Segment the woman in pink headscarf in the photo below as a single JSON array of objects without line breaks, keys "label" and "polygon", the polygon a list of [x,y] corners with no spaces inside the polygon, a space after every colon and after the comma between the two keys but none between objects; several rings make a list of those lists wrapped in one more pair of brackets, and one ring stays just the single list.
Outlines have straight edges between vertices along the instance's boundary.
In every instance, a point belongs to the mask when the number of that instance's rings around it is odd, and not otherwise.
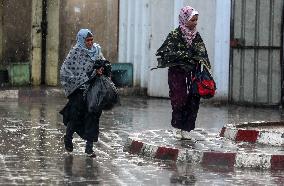
[{"label": "woman in pink headscarf", "polygon": [[158,68],[162,68],[169,67],[168,72],[169,95],[171,100],[172,110],[172,117],[171,124],[174,128],[174,133],[177,138],[184,139],[190,139],[189,132],[194,129],[200,102],[200,96],[192,95],[191,87],[192,77],[194,74],[198,64],[204,64],[207,68],[211,68],[205,45],[196,27],[197,25],[199,12],[190,6],[186,6],[181,9],[179,16],[179,27],[170,32],[161,47],[157,51],[156,56],[158,56]]}]

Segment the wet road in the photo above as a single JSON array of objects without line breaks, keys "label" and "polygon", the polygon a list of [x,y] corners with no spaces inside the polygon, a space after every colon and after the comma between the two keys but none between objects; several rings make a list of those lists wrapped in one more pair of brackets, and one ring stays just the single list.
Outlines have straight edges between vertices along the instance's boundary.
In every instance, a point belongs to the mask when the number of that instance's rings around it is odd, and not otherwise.
[{"label": "wet road", "polygon": [[[0,185],[7,185],[160,185],[241,185],[284,185],[284,171],[271,171],[244,169],[233,169],[205,167],[195,165],[147,159],[123,152],[123,145],[129,133],[146,130],[165,129],[171,129],[170,124],[171,112],[169,99],[121,98],[122,105],[110,111],[104,112],[101,117],[100,140],[96,145],[97,159],[88,158],[84,154],[84,142],[76,136],[74,140],[75,150],[71,155],[65,153],[62,138],[65,128],[62,123],[62,117],[57,112],[66,104],[66,99],[50,97],[39,97],[35,98],[23,97],[16,101],[0,101]],[[282,111],[277,109],[230,106],[222,106],[207,104],[202,104],[200,110],[197,123],[197,127],[206,129],[211,132],[218,133],[221,127],[226,123],[262,120],[278,121],[284,118]]]}]

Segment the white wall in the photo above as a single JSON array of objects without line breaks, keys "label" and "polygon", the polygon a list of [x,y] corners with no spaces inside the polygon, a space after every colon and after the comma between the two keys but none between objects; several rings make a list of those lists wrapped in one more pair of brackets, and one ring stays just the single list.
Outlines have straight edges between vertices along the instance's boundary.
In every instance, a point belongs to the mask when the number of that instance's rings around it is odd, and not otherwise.
[{"label": "white wall", "polygon": [[216,99],[228,100],[229,84],[229,47],[230,25],[230,0],[168,0],[120,0],[120,14],[119,37],[119,62],[129,62],[134,64],[134,85],[148,89],[148,95],[158,97],[168,97],[167,69],[159,69],[150,71],[150,67],[155,67],[157,63],[155,54],[156,50],[160,47],[167,35],[171,30],[178,26],[178,16],[180,9],[184,6],[189,5],[197,9],[200,14],[198,24],[198,29],[206,45],[212,66],[212,70],[217,84],[217,92]]},{"label": "white wall", "polygon": [[[167,35],[174,27],[175,22],[174,21],[174,13],[176,13],[172,7],[178,6],[174,1],[168,1],[152,0],[152,15],[151,17],[152,29],[151,50],[150,48],[151,53],[150,57],[151,61],[151,67],[157,67],[157,62],[155,54],[157,50],[161,45],[165,39]],[[167,68],[165,69],[158,69],[150,71],[149,76],[148,95],[158,97],[169,97],[168,80],[168,72]]]},{"label": "white wall", "polygon": [[150,18],[151,14],[150,9],[150,0],[120,0],[119,21],[119,53],[118,62],[127,62],[133,64],[134,86],[139,86],[147,89],[148,83],[149,63],[150,49],[149,51],[150,41],[150,35],[151,27]]},{"label": "white wall", "polygon": [[217,85],[217,98],[221,100],[228,100],[229,94],[229,67],[230,45],[230,13],[231,1],[229,0],[216,0],[216,21],[215,26],[215,44],[214,63],[212,64],[214,71],[213,69],[213,74],[215,78]]}]

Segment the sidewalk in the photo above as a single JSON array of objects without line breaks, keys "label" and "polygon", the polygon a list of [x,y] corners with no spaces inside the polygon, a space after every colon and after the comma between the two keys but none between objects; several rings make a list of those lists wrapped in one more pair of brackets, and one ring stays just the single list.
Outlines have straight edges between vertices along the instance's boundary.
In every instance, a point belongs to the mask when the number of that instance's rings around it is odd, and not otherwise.
[{"label": "sidewalk", "polygon": [[284,170],[284,154],[283,147],[257,144],[242,142],[237,143],[229,139],[222,137],[218,134],[210,133],[203,129],[196,129],[190,132],[191,140],[181,140],[175,138],[172,131],[168,130],[158,130],[146,131],[142,133],[136,133],[129,136],[127,141],[124,146],[124,151],[141,156],[166,160],[178,161],[196,164],[197,163],[208,166],[234,167],[257,168],[263,169],[280,170]]},{"label": "sidewalk", "polygon": [[[151,112],[147,112],[147,115],[140,116],[141,112],[135,109],[137,106],[131,104],[131,97],[124,107],[134,107],[133,113],[140,115],[138,117],[141,122],[145,120],[141,129],[137,134],[131,132],[124,146],[124,150],[133,154],[154,158],[186,162],[197,163],[215,166],[238,167],[248,167],[266,169],[284,169],[284,154],[283,147],[284,135],[279,133],[267,136],[267,133],[249,130],[244,132],[228,126],[222,127],[229,122],[230,118],[241,121],[253,121],[261,119],[276,120],[282,120],[282,115],[279,110],[275,110],[264,108],[251,108],[235,106],[222,106],[226,109],[220,109],[221,106],[212,104],[202,104],[199,112],[198,123],[199,128],[191,132],[192,140],[179,140],[173,137],[170,125],[170,113],[171,111],[169,102],[165,100],[161,103],[159,98],[145,103]],[[36,98],[49,97],[65,98],[63,90],[58,87],[40,87],[36,88],[22,87],[21,88],[9,90],[0,90],[0,99],[4,100],[8,99],[27,98],[32,99]],[[135,95],[146,96],[146,91],[134,88],[124,88],[119,90],[122,96]],[[151,130],[154,128],[161,128],[161,130]],[[263,144],[256,144],[250,142],[260,142]],[[277,144],[281,144],[277,146],[270,146]]]},{"label": "sidewalk", "polygon": [[[170,100],[157,98],[126,96],[121,96],[121,105],[103,113],[100,122],[100,135],[99,142],[94,146],[98,157],[92,161],[84,155],[85,142],[78,137],[74,135],[74,151],[70,156],[66,156],[62,137],[65,131],[65,127],[62,122],[62,116],[58,113],[66,103],[67,99],[53,88],[33,90],[29,90],[25,88],[25,90],[18,90],[19,99],[1,99],[0,103],[0,162],[1,166],[0,183],[7,185],[37,185],[41,184],[56,185],[64,185],[93,184],[98,183],[102,185],[131,185],[135,184],[142,185],[170,185],[181,184],[194,178],[196,185],[207,185],[211,183],[218,185],[283,185],[284,181],[283,171],[270,171],[271,167],[277,170],[284,166],[278,161],[280,167],[274,167],[277,163],[277,156],[271,162],[271,156],[268,164],[258,163],[265,166],[266,170],[256,169],[236,169],[234,159],[239,159],[238,152],[242,151],[259,153],[265,145],[250,145],[246,142],[240,142],[235,146],[235,142],[218,137],[224,124],[257,121],[282,121],[284,114],[280,109],[244,107],[244,106],[201,103],[195,127],[202,128],[196,131],[196,141],[183,141],[175,139],[171,133],[171,109]],[[162,147],[155,156],[148,153],[147,157],[137,154],[144,148],[143,144],[155,145],[155,149]],[[136,144],[140,145],[135,154],[130,154],[129,147],[125,144]],[[173,159],[178,161],[162,161],[148,157],[154,157],[162,159]],[[215,152],[220,149],[228,154],[222,156]],[[271,149],[267,147],[266,152],[271,153]],[[169,156],[165,156],[167,151],[171,152]],[[284,147],[278,146],[279,152]]]}]

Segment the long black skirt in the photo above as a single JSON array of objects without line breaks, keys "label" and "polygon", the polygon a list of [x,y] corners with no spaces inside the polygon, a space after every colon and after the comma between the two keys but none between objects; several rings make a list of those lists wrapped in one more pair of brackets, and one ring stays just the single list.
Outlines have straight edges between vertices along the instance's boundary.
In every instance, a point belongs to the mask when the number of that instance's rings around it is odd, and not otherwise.
[{"label": "long black skirt", "polygon": [[170,67],[168,71],[168,76],[169,92],[172,108],[172,116],[171,125],[175,128],[181,129],[189,132],[195,128],[195,124],[199,108],[200,100],[200,98],[192,95],[191,92],[191,72],[187,72],[181,68],[177,66],[173,67]]},{"label": "long black skirt", "polygon": [[100,110],[96,112],[88,112],[87,104],[84,98],[83,94],[83,90],[79,89],[76,89],[72,94],[68,96],[68,102],[65,106],[60,112],[63,116],[63,122],[66,127],[67,127],[66,134],[67,135],[71,135],[72,138],[72,134],[75,132],[83,139],[89,141],[96,142],[98,141],[99,131],[99,121],[102,111]]}]

